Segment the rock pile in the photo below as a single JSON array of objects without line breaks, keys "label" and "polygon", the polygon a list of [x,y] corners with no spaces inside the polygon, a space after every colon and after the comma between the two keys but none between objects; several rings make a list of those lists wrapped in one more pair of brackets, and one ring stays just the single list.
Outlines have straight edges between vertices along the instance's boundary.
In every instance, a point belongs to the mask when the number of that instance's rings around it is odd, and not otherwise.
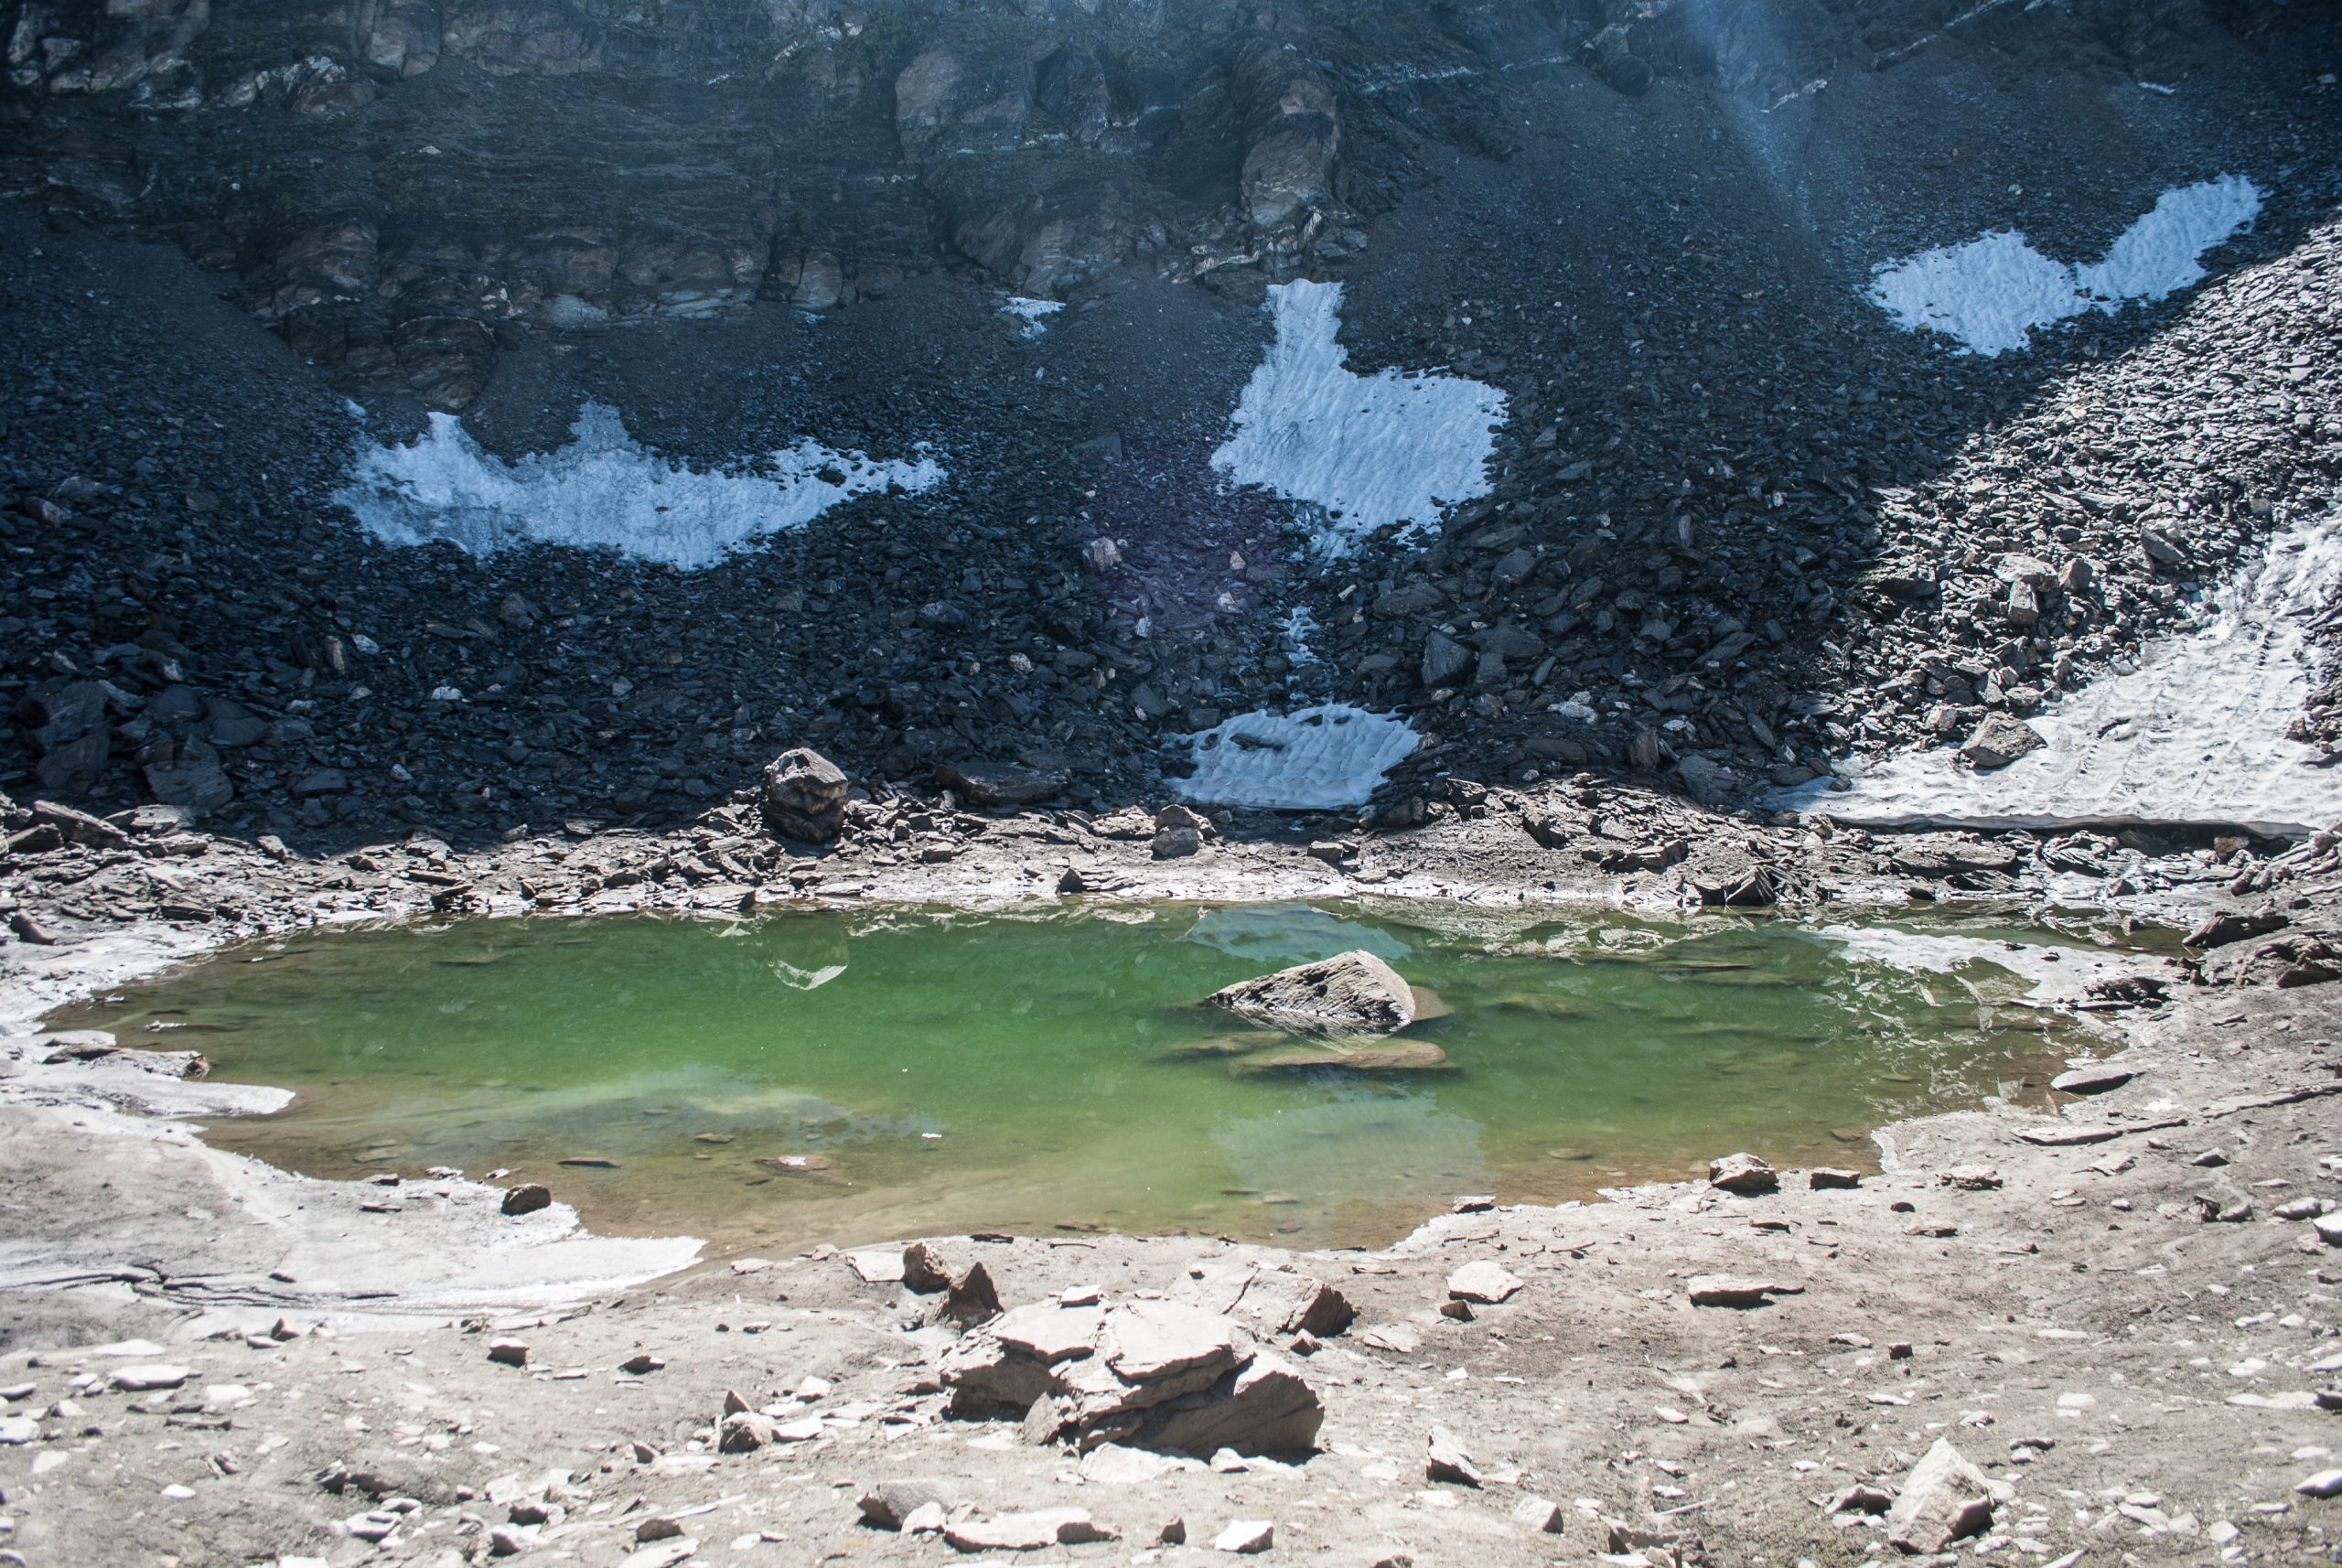
[{"label": "rock pile", "polygon": [[940,1372],[955,1414],[981,1417],[1022,1413],[1026,1437],[1036,1444],[1068,1441],[1085,1450],[1107,1444],[1207,1455],[1225,1447],[1248,1455],[1305,1452],[1312,1448],[1325,1412],[1317,1395],[1293,1364],[1256,1343],[1249,1332],[1228,1317],[1169,1301],[1142,1299],[1113,1305],[1037,1304],[1015,1308],[968,1333],[945,1357]]}]

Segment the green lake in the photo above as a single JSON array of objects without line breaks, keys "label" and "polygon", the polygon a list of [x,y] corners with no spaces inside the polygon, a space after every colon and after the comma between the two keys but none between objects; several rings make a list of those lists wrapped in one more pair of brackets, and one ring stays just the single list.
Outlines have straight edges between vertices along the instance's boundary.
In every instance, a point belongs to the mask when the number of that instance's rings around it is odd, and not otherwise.
[{"label": "green lake", "polygon": [[[1949,916],[1894,927],[1967,956],[1934,969],[1853,958],[1843,939],[1780,918],[1645,918],[1610,911],[1530,914],[1407,906],[1152,906],[994,915],[882,908],[724,920],[611,918],[486,920],[309,932],[235,948],[51,1018],[51,1026],[112,1027],[126,1044],[203,1049],[218,1079],[281,1084],[297,1096],[281,1114],[210,1123],[207,1140],[312,1176],[340,1177],[441,1166],[544,1182],[602,1230],[700,1234],[736,1251],[975,1230],[1197,1232],[1316,1244],[1385,1244],[1465,1193],[1551,1202],[1617,1184],[1693,1174],[1713,1155],[1747,1148],[1780,1165],[1868,1165],[1868,1130],[1903,1115],[2001,1097],[2037,1099],[2065,1054],[2094,1040],[2068,1017],[2013,1004],[2027,984],[1988,955],[2007,941],[2104,954],[2111,934]],[[1412,1030],[1445,1058],[1431,1070],[1275,1069],[1276,1052],[1216,1055],[1243,1026],[1197,1000],[1246,976],[1359,947],[1379,954],[1446,1008]]]}]

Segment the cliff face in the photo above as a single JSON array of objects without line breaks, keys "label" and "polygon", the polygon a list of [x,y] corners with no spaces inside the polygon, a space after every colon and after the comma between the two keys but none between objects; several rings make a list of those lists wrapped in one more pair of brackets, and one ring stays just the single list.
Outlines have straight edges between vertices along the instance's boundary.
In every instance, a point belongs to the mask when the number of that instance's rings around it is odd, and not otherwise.
[{"label": "cliff face", "polygon": [[1956,0],[1494,0],[1418,8],[1313,0],[1274,7],[1156,0],[874,1],[297,0],[265,5],[210,0],[17,0],[6,27],[7,187],[39,200],[50,223],[168,239],[205,267],[234,275],[238,301],[349,384],[402,387],[432,409],[468,406],[521,334],[661,317],[706,317],[761,298],[826,311],[940,267],[975,267],[1012,293],[1054,298],[1127,264],[1182,279],[1225,268],[1339,264],[1364,242],[1358,221],[1385,209],[1446,149],[1502,156],[1511,138],[1499,85],[1520,69],[1568,63],[1624,95],[1672,81],[1706,86],[1766,113],[1846,72],[1890,70],[1935,48],[2049,51],[2064,64],[2144,72],[2210,28],[2251,38],[2283,10],[2272,0],[2078,0],[2050,13]]}]

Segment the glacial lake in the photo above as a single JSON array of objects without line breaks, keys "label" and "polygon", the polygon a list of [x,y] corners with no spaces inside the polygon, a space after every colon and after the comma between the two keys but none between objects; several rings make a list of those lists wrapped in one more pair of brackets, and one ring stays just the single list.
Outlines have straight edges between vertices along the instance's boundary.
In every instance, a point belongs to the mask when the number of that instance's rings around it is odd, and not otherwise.
[{"label": "glacial lake", "polygon": [[[236,947],[50,1018],[51,1027],[110,1027],[127,1045],[205,1051],[216,1079],[284,1085],[296,1097],[280,1114],[209,1122],[206,1140],[311,1176],[343,1178],[447,1166],[501,1182],[541,1181],[604,1231],[699,1234],[733,1251],[971,1231],[1199,1233],[1308,1245],[1383,1245],[1466,1193],[1545,1203],[1701,1172],[1711,1156],[1747,1148],[1781,1165],[1875,1165],[1868,1131],[1902,1116],[2001,1098],[2040,1101],[2066,1054],[2115,1040],[2026,998],[2035,976],[2106,962],[2121,939],[2078,918],[2060,929],[2002,914],[1897,918],[1890,925],[1322,904],[1058,908],[1021,914],[868,908],[719,920],[623,917],[476,920],[308,932]],[[1431,997],[1399,1071],[1311,1066],[1323,1043],[1265,1037],[1198,1000],[1233,981],[1355,948],[1377,953]]]}]

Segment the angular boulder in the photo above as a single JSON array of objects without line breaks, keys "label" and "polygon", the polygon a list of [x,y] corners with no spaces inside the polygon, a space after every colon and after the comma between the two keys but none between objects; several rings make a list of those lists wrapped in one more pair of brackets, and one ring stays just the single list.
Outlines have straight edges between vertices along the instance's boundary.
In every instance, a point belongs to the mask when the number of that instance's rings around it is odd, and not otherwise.
[{"label": "angular boulder", "polygon": [[1722,1190],[1746,1196],[1771,1193],[1778,1188],[1778,1176],[1767,1162],[1745,1152],[1724,1156],[1710,1163],[1710,1181],[1712,1186]]},{"label": "angular boulder", "polygon": [[2001,768],[2047,744],[2041,736],[2023,721],[2004,714],[1987,714],[1959,750],[1961,757],[1979,772]]},{"label": "angular boulder", "polygon": [[1085,1451],[1105,1444],[1207,1455],[1224,1446],[1248,1455],[1311,1449],[1324,1417],[1322,1402],[1295,1368],[1257,1344],[1250,1333],[1226,1317],[1171,1301],[1144,1300],[1107,1306],[1026,1305],[969,1333],[945,1356],[940,1373],[957,1415],[977,1417],[1022,1412],[1026,1438],[1039,1444],[1069,1439]]},{"label": "angular boulder", "polygon": [[1941,1552],[1960,1540],[1983,1532],[1992,1523],[1995,1501],[1988,1478],[1946,1440],[1939,1438],[1908,1474],[1885,1522],[1889,1542],[1908,1553]]},{"label": "angular boulder", "polygon": [[1401,1030],[1415,1021],[1418,1003],[1411,987],[1385,961],[1364,950],[1352,950],[1316,962],[1303,964],[1228,986],[1206,998],[1206,1004],[1224,1009],[1253,1023],[1299,1033],[1327,1035],[1380,1035]]},{"label": "angular boulder", "polygon": [[776,835],[806,843],[828,843],[838,837],[849,783],[843,771],[811,749],[800,747],[786,751],[766,767],[763,782],[763,807],[767,830]]}]

